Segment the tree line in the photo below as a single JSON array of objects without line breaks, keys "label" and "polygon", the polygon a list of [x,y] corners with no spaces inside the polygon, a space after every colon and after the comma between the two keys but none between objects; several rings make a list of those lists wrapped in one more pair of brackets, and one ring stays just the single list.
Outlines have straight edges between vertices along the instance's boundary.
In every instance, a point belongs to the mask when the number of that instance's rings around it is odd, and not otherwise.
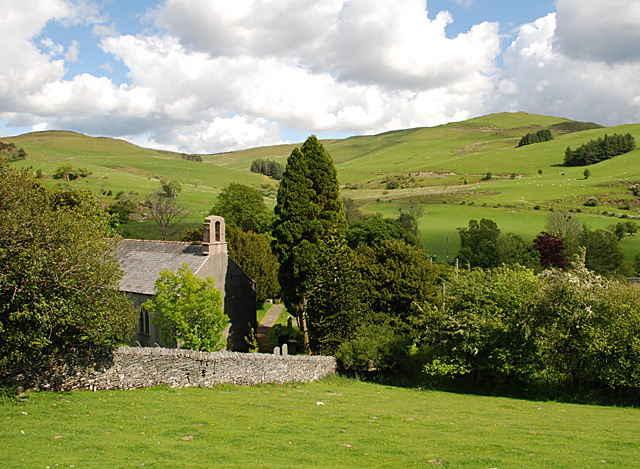
[{"label": "tree line", "polygon": [[[417,230],[420,208],[405,206],[395,220],[361,213],[352,201],[341,198],[335,167],[327,150],[312,136],[288,160],[272,214],[259,191],[236,183],[226,187],[210,212],[226,218],[230,255],[255,279],[259,300],[281,296],[289,312],[297,318],[303,346],[308,353],[335,354],[344,372],[399,379],[413,374],[434,379],[460,375],[477,381],[550,384],[560,386],[637,389],[640,382],[640,366],[636,358],[640,348],[639,290],[614,276],[626,273],[617,241],[637,231],[637,225],[627,221],[608,230],[591,230],[569,214],[552,213],[545,231],[531,244],[514,234],[502,233],[492,220],[471,220],[468,227],[459,228],[461,243],[458,272],[452,265],[434,264],[420,245]],[[116,294],[117,270],[110,261],[112,226],[93,198],[76,192],[50,192],[26,170],[14,171],[3,165],[0,218],[3,269],[0,279],[3,364],[61,349],[70,344],[82,346],[119,343],[131,331],[136,315]],[[162,201],[175,201],[179,189],[165,180],[157,194]],[[50,262],[77,273],[78,277],[60,275],[49,278]],[[189,235],[201,241],[203,235],[194,229]],[[119,199],[136,198],[136,194],[121,193]],[[88,334],[81,324],[90,324],[95,333]],[[42,213],[42,218],[29,220],[30,213]]]},{"label": "tree line", "polygon": [[250,168],[251,172],[262,174],[277,180],[281,180],[284,172],[284,167],[279,163],[273,160],[263,159],[257,159],[252,162]]},{"label": "tree line", "polygon": [[599,137],[584,144],[574,150],[569,147],[565,150],[564,164],[567,166],[582,166],[594,164],[631,151],[635,148],[635,139],[631,134],[627,133],[626,135],[614,134],[610,136],[605,134],[604,138]]},{"label": "tree line", "polygon": [[534,133],[528,133],[522,137],[517,146],[518,147],[538,143],[554,140],[551,131],[547,129],[541,129]]}]

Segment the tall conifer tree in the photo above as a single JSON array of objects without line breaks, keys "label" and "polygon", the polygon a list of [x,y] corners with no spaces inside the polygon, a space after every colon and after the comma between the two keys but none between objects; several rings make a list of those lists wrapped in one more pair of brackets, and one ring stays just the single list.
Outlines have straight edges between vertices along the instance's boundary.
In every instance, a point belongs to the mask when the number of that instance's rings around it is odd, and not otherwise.
[{"label": "tall conifer tree", "polygon": [[297,317],[299,326],[304,336],[305,349],[309,352],[309,343],[307,319],[307,305],[310,293],[314,287],[314,274],[320,261],[319,254],[329,240],[344,242],[347,225],[342,202],[339,195],[339,188],[336,169],[328,152],[315,136],[310,136],[300,149],[294,149],[287,161],[286,169],[278,190],[273,234],[275,239],[273,247],[280,260],[279,280],[282,288],[283,300],[288,310]]}]

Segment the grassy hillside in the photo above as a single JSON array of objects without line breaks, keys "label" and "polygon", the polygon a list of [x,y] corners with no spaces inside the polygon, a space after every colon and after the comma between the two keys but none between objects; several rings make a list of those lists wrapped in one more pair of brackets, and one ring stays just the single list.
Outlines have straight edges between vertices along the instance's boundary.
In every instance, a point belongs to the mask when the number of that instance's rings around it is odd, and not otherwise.
[{"label": "grassy hillside", "polygon": [[[544,228],[549,209],[581,211],[580,219],[597,229],[616,222],[615,218],[636,216],[640,205],[628,189],[629,182],[640,182],[639,150],[590,166],[591,177],[584,179],[584,167],[568,168],[561,166],[567,146],[575,147],[607,133],[629,133],[640,140],[640,124],[607,128],[560,118],[522,113],[501,113],[430,128],[407,129],[370,136],[361,136],[323,142],[335,161],[344,197],[352,198],[366,211],[379,211],[393,217],[404,204],[422,204],[425,214],[419,221],[425,247],[433,254],[441,253],[448,243],[450,256],[457,252],[458,239],[456,228],[467,225],[469,219],[493,218],[503,231],[515,231],[530,239]],[[251,162],[258,158],[275,159],[283,164],[295,145],[282,145],[204,156],[202,163],[182,160],[179,154],[141,148],[123,141],[55,131],[33,133],[1,140],[14,143],[29,153],[28,160],[16,164],[40,168],[49,175],[63,162],[88,168],[93,173],[91,177],[69,183],[96,192],[135,190],[143,195],[154,190],[160,178],[176,179],[184,185],[180,198],[191,212],[189,223],[199,223],[210,208],[220,190],[232,181],[261,188],[269,204],[274,204],[275,181],[249,171]],[[516,148],[522,135],[545,128],[552,130],[553,141]],[[131,222],[126,228],[140,236],[154,236],[147,223]],[[630,256],[640,252],[640,237],[626,240],[624,246]],[[589,196],[599,197],[599,207],[583,207]],[[488,173],[493,174],[491,179],[483,180]]]}]

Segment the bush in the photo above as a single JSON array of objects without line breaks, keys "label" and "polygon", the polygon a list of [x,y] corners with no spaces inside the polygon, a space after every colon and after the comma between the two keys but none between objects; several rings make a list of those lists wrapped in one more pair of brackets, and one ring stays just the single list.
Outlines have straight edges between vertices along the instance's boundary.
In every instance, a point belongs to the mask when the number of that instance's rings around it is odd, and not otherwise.
[{"label": "bush", "polygon": [[108,220],[98,201],[87,192],[49,192],[26,170],[14,171],[0,163],[0,331],[0,362],[16,365],[29,364],[49,355],[69,349],[119,344],[127,340],[135,324],[137,313],[132,302],[117,289],[121,273],[114,257],[115,244]]},{"label": "bush", "polygon": [[341,344],[336,351],[336,358],[340,367],[345,371],[357,374],[376,372],[386,372],[390,371],[406,360],[410,342],[408,338],[395,332],[389,324],[368,324],[359,328],[356,332],[354,338]]},{"label": "bush", "polygon": [[582,205],[593,207],[598,206],[599,202],[597,198],[593,196],[592,197],[588,197],[590,198]]}]

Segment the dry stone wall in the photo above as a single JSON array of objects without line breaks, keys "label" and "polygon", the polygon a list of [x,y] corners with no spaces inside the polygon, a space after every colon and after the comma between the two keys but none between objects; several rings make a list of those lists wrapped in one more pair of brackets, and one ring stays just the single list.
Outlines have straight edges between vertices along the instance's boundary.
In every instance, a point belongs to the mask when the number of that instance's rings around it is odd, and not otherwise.
[{"label": "dry stone wall", "polygon": [[178,349],[121,347],[83,357],[68,355],[37,369],[10,378],[12,382],[28,389],[70,390],[85,389],[97,390],[132,389],[160,385],[168,385],[172,387],[186,387],[195,386],[208,387],[224,383],[243,385],[272,383],[311,382],[336,372],[336,362],[334,357],[322,356],[288,356],[253,353],[219,352],[210,353]]}]

